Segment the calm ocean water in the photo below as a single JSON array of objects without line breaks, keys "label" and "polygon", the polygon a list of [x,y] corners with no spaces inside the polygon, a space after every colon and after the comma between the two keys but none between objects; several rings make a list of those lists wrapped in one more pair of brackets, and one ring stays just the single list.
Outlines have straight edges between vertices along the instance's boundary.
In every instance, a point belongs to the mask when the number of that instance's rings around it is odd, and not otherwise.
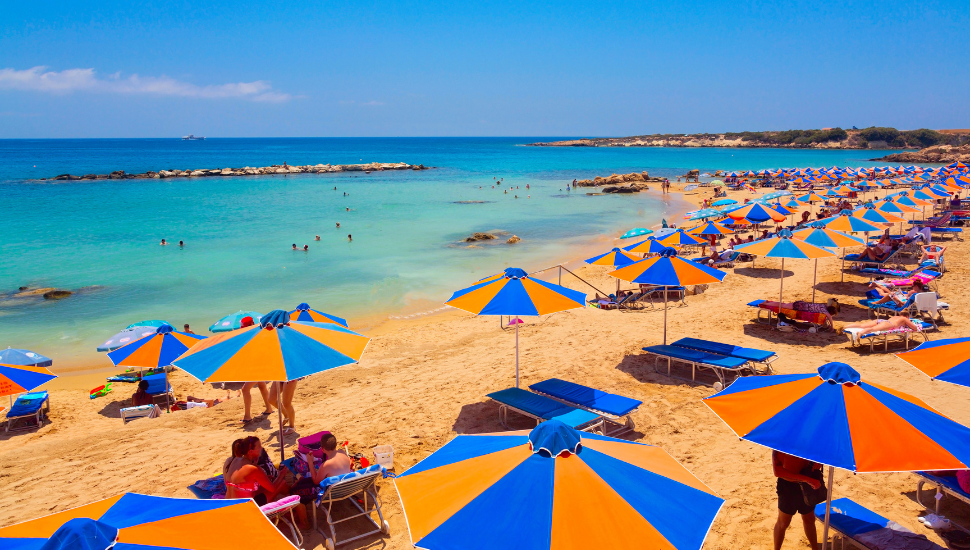
[{"label": "calm ocean water", "polygon": [[[179,327],[188,322],[200,334],[219,317],[240,310],[291,309],[301,302],[353,320],[435,307],[455,290],[513,264],[531,270],[559,262],[580,246],[636,226],[650,226],[680,205],[663,201],[658,195],[592,196],[563,190],[571,179],[646,170],[652,175],[673,177],[691,168],[735,170],[803,166],[869,166],[880,151],[801,151],[780,149],[550,148],[520,147],[521,143],[559,138],[433,138],[357,139],[296,138],[290,139],[210,139],[188,143],[175,139],[117,140],[0,140],[0,217],[7,222],[0,236],[0,346],[26,347],[53,357],[56,363],[110,363],[93,350],[100,342],[134,321],[164,318]],[[173,169],[265,166],[285,162],[294,165],[325,163],[404,162],[439,167],[435,170],[345,174],[79,182],[36,182],[31,179],[56,175]],[[11,299],[9,294],[24,285],[84,290],[64,300]],[[514,246],[498,243],[468,248],[460,239],[476,231],[504,231],[524,239]],[[504,177],[504,188],[519,186],[507,194],[494,182]],[[161,238],[187,246],[158,246]],[[293,244],[311,246],[308,252],[290,250]]]}]

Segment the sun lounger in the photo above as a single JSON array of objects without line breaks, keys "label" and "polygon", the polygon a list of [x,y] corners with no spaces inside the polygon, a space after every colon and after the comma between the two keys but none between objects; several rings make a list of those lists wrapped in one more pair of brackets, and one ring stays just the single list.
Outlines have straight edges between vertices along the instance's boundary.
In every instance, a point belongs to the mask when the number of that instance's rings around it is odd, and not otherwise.
[{"label": "sun lounger", "polygon": [[917,313],[922,317],[928,317],[935,328],[938,328],[937,321],[944,321],[942,311],[950,309],[948,303],[939,301],[937,292],[925,292],[914,295],[914,307]]},{"label": "sun lounger", "polygon": [[953,213],[952,211],[948,211],[939,216],[932,217],[922,220],[914,220],[907,222],[911,225],[914,225],[931,228],[945,228],[949,226]]},{"label": "sun lounger", "polygon": [[868,308],[868,318],[877,317],[881,314],[890,317],[900,315],[909,315],[914,313],[915,305],[914,295],[910,297],[901,305],[892,300],[881,303],[876,303],[882,299],[878,292],[874,291],[867,291],[867,299],[859,300],[859,304]]},{"label": "sun lounger", "polygon": [[776,314],[782,313],[791,320],[809,323],[815,328],[816,332],[832,328],[832,320],[825,308],[827,304],[796,301],[791,309],[785,308],[780,308],[777,301],[755,300],[747,305],[758,309],[757,322],[769,323],[769,312]]},{"label": "sun lounger", "polygon": [[847,262],[850,262],[854,268],[860,269],[866,266],[871,266],[882,267],[892,265],[898,266],[897,268],[901,267],[899,260],[899,249],[894,249],[884,260],[880,261],[869,259],[863,259],[860,254],[846,254],[842,259]]},{"label": "sun lounger", "polygon": [[761,370],[756,369],[751,365],[751,369],[754,374],[771,374],[772,370],[771,363],[778,358],[775,352],[751,348],[746,348],[729,344],[725,344],[696,338],[683,338],[672,343],[671,345],[691,349],[719,354],[744,359],[751,363],[761,363],[765,368]]},{"label": "sun lounger", "polygon": [[670,286],[666,287],[658,286],[652,286],[643,292],[643,299],[655,300],[659,303],[663,303],[664,299],[664,288],[666,288],[666,299],[669,303],[679,301],[686,306],[686,289],[682,286]]},{"label": "sun lounger", "polygon": [[155,418],[161,415],[161,410],[158,405],[151,404],[153,405],[145,405],[120,409],[121,416],[125,424],[133,420],[141,418]]},{"label": "sun lounger", "polygon": [[289,527],[290,535],[292,541],[298,547],[302,547],[304,540],[301,531],[297,528],[295,518],[292,510],[301,504],[300,496],[296,495],[291,495],[269,503],[260,507],[260,511],[274,524],[281,533],[280,522]]},{"label": "sun lounger", "polygon": [[[24,394],[18,397],[14,404],[7,413],[6,418],[7,423],[6,432],[35,428],[39,428],[50,409],[49,404],[49,395],[47,391],[36,392]],[[14,427],[19,423],[23,423],[25,425]]]},{"label": "sun lounger", "polygon": [[567,405],[545,396],[536,394],[519,388],[510,388],[486,395],[500,404],[499,413],[499,420],[504,427],[508,428],[507,416],[510,410],[536,420],[538,424],[547,420],[556,419],[576,429],[584,431],[592,431],[598,428],[602,431],[603,417],[599,414],[594,413]]},{"label": "sun lounger", "polygon": [[[910,270],[906,270],[882,268],[863,268],[858,270],[859,273],[868,275],[877,276],[889,277],[906,278],[911,277],[928,269],[935,266],[935,265],[926,264],[928,265],[922,265]],[[936,276],[940,276],[938,273]]]},{"label": "sun lounger", "polygon": [[[382,504],[376,489],[377,480],[387,475],[386,470],[377,463],[364,469],[351,473],[324,479],[320,484],[321,492],[312,508],[313,512],[313,528],[324,536],[326,549],[332,550],[337,546],[378,533],[389,534],[389,524],[383,517],[381,508]],[[335,529],[336,525],[360,517],[364,518],[375,528],[356,536],[338,541]],[[333,504],[344,500],[357,509],[357,513],[347,516],[340,514],[341,519],[336,519],[332,511]],[[318,509],[324,513],[324,517],[329,533],[324,531],[318,523],[317,514]],[[372,516],[376,511],[379,521],[374,520]]]},{"label": "sun lounger", "polygon": [[732,267],[741,255],[741,251],[734,251],[727,259],[721,258],[711,264],[710,264],[711,258],[708,256],[700,257],[691,259],[691,261],[705,265],[712,265],[715,267]]},{"label": "sun lounger", "polygon": [[692,375],[690,380],[696,382],[696,371],[701,370],[712,370],[719,380],[714,386],[726,387],[742,374],[748,361],[744,359],[709,352],[669,345],[655,345],[641,348],[645,351],[656,356],[655,363],[655,371],[658,362],[663,359],[667,359],[667,375],[672,376],[671,368],[674,361],[690,365]]},{"label": "sun lounger", "polygon": [[929,337],[925,332],[936,327],[919,319],[911,319],[911,321],[919,327],[918,331],[903,327],[883,331],[865,332],[870,329],[854,328],[845,329],[845,332],[849,334],[853,347],[863,345],[862,340],[866,340],[870,345],[870,352],[874,352],[874,346],[878,343],[882,343],[884,347],[884,351],[888,351],[888,344],[890,340],[896,340],[904,342],[905,347],[908,351],[909,342],[911,338],[919,337],[924,342],[928,341]]},{"label": "sun lounger", "polygon": [[[919,478],[916,497],[918,503],[929,509],[933,509],[935,514],[939,514],[940,504],[944,496],[950,496],[970,505],[970,494],[963,490],[958,483],[956,476],[939,476],[926,472],[919,471],[913,473]],[[936,488],[936,497],[932,506],[929,505],[922,499],[923,487],[928,484]]]},{"label": "sun lounger", "polygon": [[[847,539],[853,544],[863,549],[882,550],[944,550],[941,546],[928,540],[924,535],[918,535],[895,522],[881,516],[847,498],[840,498],[832,501],[829,519],[830,528],[835,534]],[[827,503],[821,503],[814,508],[816,517],[819,522],[824,522]]]},{"label": "sun lounger", "polygon": [[614,436],[633,430],[634,424],[629,415],[638,409],[642,402],[634,399],[609,393],[575,383],[554,378],[528,386],[532,391],[540,395],[544,395],[568,405],[574,406],[605,417],[620,427],[612,431],[606,431],[606,425],[604,421],[604,435]]},{"label": "sun lounger", "polygon": [[163,397],[167,409],[175,400],[171,385],[167,380],[167,374],[162,373],[143,377],[150,384],[146,392],[152,396],[154,402],[159,403]]}]

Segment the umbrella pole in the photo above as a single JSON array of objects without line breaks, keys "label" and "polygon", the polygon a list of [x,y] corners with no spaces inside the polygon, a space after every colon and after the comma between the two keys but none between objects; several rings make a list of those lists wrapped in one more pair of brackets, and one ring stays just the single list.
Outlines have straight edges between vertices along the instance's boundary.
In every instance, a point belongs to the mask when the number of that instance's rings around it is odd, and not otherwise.
[{"label": "umbrella pole", "polygon": [[816,293],[817,277],[817,265],[818,261],[819,260],[815,259],[815,262],[813,278],[813,290],[812,301],[814,304],[815,300]]},{"label": "umbrella pole", "polygon": [[667,317],[668,299],[667,288],[669,287],[664,286],[664,335],[663,344],[666,345],[667,343]]},{"label": "umbrella pole", "polygon": [[279,428],[280,453],[281,457],[281,463],[284,459],[284,451],[283,428],[282,403],[281,398],[281,394],[283,382],[277,382],[277,405]]},{"label": "umbrella pole", "polygon": [[783,292],[783,283],[785,274],[784,271],[784,264],[785,258],[782,258],[781,266],[780,281],[779,305],[779,316],[780,316],[782,300]]},{"label": "umbrella pole", "polygon": [[823,539],[822,550],[827,550],[828,546],[828,536],[833,487],[834,479],[834,467],[829,465],[828,480],[827,495],[826,508],[823,527]]},{"label": "umbrella pole", "polygon": [[520,322],[518,316],[516,318],[515,332],[516,354],[515,352],[516,360],[516,388],[519,388],[519,341],[518,332]]}]

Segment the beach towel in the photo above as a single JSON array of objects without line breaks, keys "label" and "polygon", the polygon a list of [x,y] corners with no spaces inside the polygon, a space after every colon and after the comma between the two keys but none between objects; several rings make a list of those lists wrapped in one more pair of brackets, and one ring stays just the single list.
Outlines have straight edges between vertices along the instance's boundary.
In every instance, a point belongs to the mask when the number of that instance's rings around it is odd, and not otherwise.
[{"label": "beach towel", "polygon": [[214,477],[196,481],[193,486],[203,491],[211,493],[217,493],[226,494],[226,487],[223,476],[221,474]]},{"label": "beach towel", "polygon": [[328,488],[341,482],[365,476],[379,471],[382,475],[382,478],[393,477],[384,467],[379,464],[374,464],[365,468],[346,474],[329,477],[321,481],[319,485],[321,492],[317,500],[318,503]]}]

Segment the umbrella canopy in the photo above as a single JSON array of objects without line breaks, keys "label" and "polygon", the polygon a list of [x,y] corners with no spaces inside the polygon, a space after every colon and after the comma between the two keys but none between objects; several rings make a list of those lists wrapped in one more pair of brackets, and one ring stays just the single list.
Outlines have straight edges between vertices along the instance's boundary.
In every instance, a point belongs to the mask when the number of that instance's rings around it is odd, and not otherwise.
[{"label": "umbrella canopy", "polygon": [[877,210],[894,214],[900,214],[921,212],[921,210],[908,205],[889,200],[882,200],[876,206]]},{"label": "umbrella canopy", "polygon": [[585,260],[586,263],[593,265],[604,265],[614,267],[624,266],[633,263],[642,259],[625,252],[619,248],[613,248],[611,251]]},{"label": "umbrella canopy", "polygon": [[727,273],[695,262],[677,257],[677,251],[672,248],[668,248],[655,257],[646,259],[609,273],[615,278],[633,283],[661,286],[665,287],[664,296],[665,301],[664,316],[664,345],[667,340],[667,309],[666,304],[667,298],[666,287],[706,284],[722,281]]},{"label": "umbrella canopy", "polygon": [[653,231],[649,229],[643,228],[634,228],[621,235],[621,239],[633,238],[636,237],[646,235],[653,233]]},{"label": "umbrella canopy", "polygon": [[[479,315],[505,315],[519,317],[524,315],[537,316],[578,308],[585,307],[586,294],[562,286],[531,278],[524,270],[517,268],[508,268],[502,273],[483,279],[471,287],[455,292],[445,304]],[[515,324],[516,344],[516,388],[519,384],[519,357],[518,336],[519,322]]]},{"label": "umbrella canopy", "polygon": [[793,195],[792,191],[782,190],[783,191],[778,191],[766,194],[761,198],[767,200],[773,200],[782,197]]},{"label": "umbrella canopy", "polygon": [[725,185],[723,181],[721,180],[715,179],[710,182],[710,185],[717,187]]},{"label": "umbrella canopy", "polygon": [[970,387],[970,338],[952,338],[925,342],[910,351],[896,354],[897,357],[905,361],[933,379]]},{"label": "umbrella canopy", "polygon": [[251,317],[255,325],[263,315],[254,311],[244,311],[240,310],[235,313],[225,316],[217,321],[209,327],[209,331],[215,333],[232,331],[241,328],[241,320],[246,317]]},{"label": "umbrella canopy", "polygon": [[329,323],[335,323],[347,328],[348,325],[346,320],[326,313],[311,309],[307,303],[300,303],[294,311],[288,312],[292,321],[306,322]]},{"label": "umbrella canopy", "polygon": [[651,254],[659,254],[668,248],[666,245],[662,244],[655,238],[651,237],[646,240],[636,244],[624,247],[623,250],[634,253]]},{"label": "umbrella canopy", "polygon": [[0,350],[0,364],[32,366],[46,367],[52,365],[52,359],[37,353],[24,349],[8,348],[4,350]]},{"label": "umbrella canopy", "polygon": [[168,366],[178,357],[205,337],[176,331],[169,325],[163,325],[155,329],[154,333],[131,342],[115,350],[108,353],[108,357],[115,366],[146,368],[154,368]]},{"label": "umbrella canopy", "polygon": [[525,550],[547,550],[553,548],[643,548],[699,550],[724,501],[661,448],[578,431],[553,418],[530,431],[459,436],[394,479],[406,515],[413,546],[434,550],[456,548],[456,541],[463,541],[462,548],[513,548]]},{"label": "umbrella canopy", "polygon": [[758,203],[752,203],[728,213],[729,217],[736,220],[743,219],[753,223],[762,223],[771,220],[777,222],[785,221],[786,216],[765,205]]},{"label": "umbrella canopy", "polygon": [[797,211],[793,210],[790,210],[784,206],[779,203],[767,205],[774,210],[786,216],[793,214]]},{"label": "umbrella canopy", "polygon": [[725,235],[733,233],[734,231],[725,227],[719,223],[713,222],[709,222],[689,230],[686,232],[695,236],[700,235]]},{"label": "umbrella canopy", "polygon": [[126,327],[126,330],[138,327],[152,327],[156,328],[160,327],[164,325],[172,325],[168,322],[163,320],[147,320],[143,321],[137,322]]},{"label": "umbrella canopy", "polygon": [[57,377],[45,367],[33,366],[0,364],[0,396],[13,395],[30,391]]},{"label": "umbrella canopy", "polygon": [[840,215],[822,220],[818,222],[823,224],[828,228],[836,231],[853,233],[858,232],[878,232],[884,229],[874,225],[864,219],[846,214],[840,214]]},{"label": "umbrella canopy", "polygon": [[835,256],[832,252],[798,239],[793,239],[793,234],[787,230],[779,231],[778,236],[736,246],[735,250],[750,254],[773,258],[812,259]]},{"label": "umbrella canopy", "polygon": [[157,327],[149,326],[133,326],[122,331],[116,334],[97,347],[95,351],[103,352],[107,352],[115,350],[131,342],[156,333]]},{"label": "umbrella canopy", "polygon": [[714,206],[724,206],[728,205],[737,204],[738,201],[737,201],[733,199],[723,198],[725,199],[720,199],[711,203]]},{"label": "umbrella canopy", "polygon": [[723,212],[717,209],[713,208],[706,208],[694,212],[690,214],[689,219],[690,221],[696,220],[722,216]]},{"label": "umbrella canopy", "polygon": [[878,210],[871,204],[855,210],[852,215],[870,222],[888,224],[901,223],[899,222],[906,221],[902,218],[887,212],[882,212]]},{"label": "umbrella canopy", "polygon": [[660,239],[659,242],[668,246],[673,245],[683,246],[686,245],[698,245],[705,244],[705,241],[685,232],[684,230],[678,228],[678,230]]},{"label": "umbrella canopy", "polygon": [[792,237],[817,247],[832,248],[842,248],[863,245],[866,243],[861,239],[821,226],[823,227],[811,227],[793,232]]},{"label": "umbrella canopy", "polygon": [[0,529],[0,546],[9,550],[104,550],[114,544],[115,550],[148,550],[155,548],[166,550],[232,550],[240,548],[256,548],[268,550],[292,550],[296,549],[266,517],[252,499],[201,500],[157,497],[133,493],[127,493],[93,503]]}]

